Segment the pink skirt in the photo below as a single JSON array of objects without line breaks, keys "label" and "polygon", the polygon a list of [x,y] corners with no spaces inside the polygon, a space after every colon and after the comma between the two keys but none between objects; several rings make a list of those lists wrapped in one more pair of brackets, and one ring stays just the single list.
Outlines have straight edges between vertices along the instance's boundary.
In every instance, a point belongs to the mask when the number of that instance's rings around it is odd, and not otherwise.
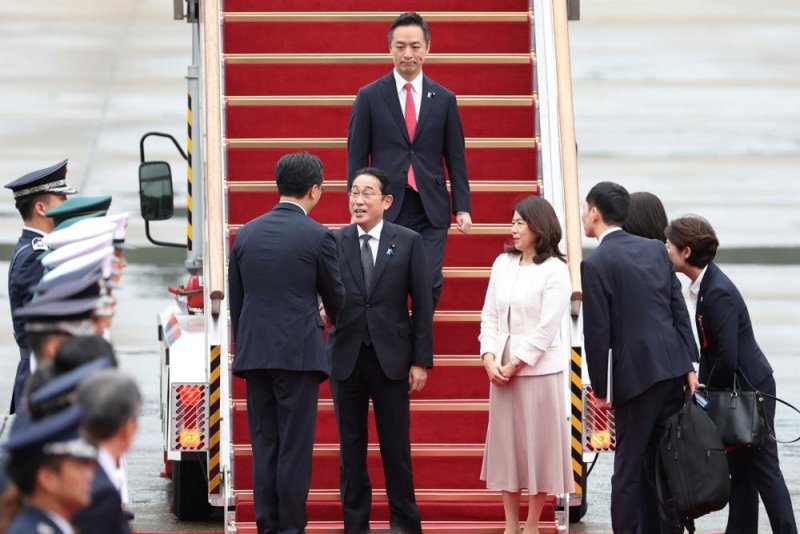
[{"label": "pink skirt", "polygon": [[505,386],[490,385],[489,420],[483,462],[480,478],[485,481],[489,490],[516,492],[526,488],[529,494],[544,492],[554,494],[562,494],[574,491],[574,487],[563,372],[537,376],[516,376]]}]

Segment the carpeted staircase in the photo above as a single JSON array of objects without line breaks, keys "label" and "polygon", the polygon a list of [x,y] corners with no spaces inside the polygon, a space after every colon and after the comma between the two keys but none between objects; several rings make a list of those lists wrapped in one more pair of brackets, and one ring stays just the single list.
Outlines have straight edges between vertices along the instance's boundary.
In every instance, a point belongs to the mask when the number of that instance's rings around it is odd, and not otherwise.
[{"label": "carpeted staircase", "polygon": [[[474,231],[467,237],[451,230],[445,261],[445,285],[435,320],[435,365],[424,391],[411,397],[411,431],[415,481],[425,532],[501,533],[503,513],[499,494],[486,491],[479,477],[488,412],[488,381],[478,358],[479,317],[491,264],[509,236],[513,201],[538,191],[535,122],[536,98],[533,87],[535,61],[531,49],[531,17],[528,0],[341,0],[226,0],[223,20],[224,74],[229,228],[233,237],[237,228],[270,208],[278,198],[271,170],[279,157],[290,151],[307,150],[323,158],[327,190],[312,216],[324,224],[341,225],[349,221],[345,183],[347,123],[356,89],[389,72],[392,67],[386,34],[391,20],[402,11],[417,10],[430,22],[433,49],[425,63],[425,73],[457,93],[466,136],[468,166],[473,196]],[[338,438],[328,384],[324,383],[320,402],[309,510],[308,533],[337,532],[341,527],[341,508],[338,498]],[[237,532],[255,532],[252,492],[252,461],[243,382],[233,379],[233,467]],[[387,528],[388,512],[382,470],[373,425],[369,461],[374,490],[373,528]],[[543,531],[555,531],[554,504],[550,502],[542,524]]]}]

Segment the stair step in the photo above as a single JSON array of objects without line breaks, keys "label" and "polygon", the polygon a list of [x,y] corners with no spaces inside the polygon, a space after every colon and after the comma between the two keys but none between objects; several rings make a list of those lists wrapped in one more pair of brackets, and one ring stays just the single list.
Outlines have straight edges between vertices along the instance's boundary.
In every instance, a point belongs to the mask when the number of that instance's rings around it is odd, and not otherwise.
[{"label": "stair step", "polygon": [[[466,150],[467,167],[470,180],[481,181],[492,180],[501,177],[506,181],[534,181],[537,176],[537,150],[529,148],[494,148],[490,150],[472,149]],[[228,147],[228,158],[227,179],[233,181],[266,180],[272,173],[279,158],[289,151],[286,147],[264,148],[244,148]],[[346,180],[347,152],[341,148],[316,148],[309,150],[322,160],[325,174],[330,180]],[[342,134],[346,134],[346,127]]]},{"label": "stair step", "polygon": [[[458,517],[461,522],[500,521],[504,516],[501,493],[487,490],[416,490],[415,496],[422,517],[428,520],[450,517]],[[309,517],[317,521],[343,521],[339,490],[311,490],[307,503]],[[255,516],[252,491],[236,492],[236,523],[253,521]],[[388,499],[384,491],[375,491],[372,497],[371,518],[375,521],[389,521]],[[549,495],[541,516],[542,524],[555,522],[555,498]],[[527,499],[523,498],[520,511],[521,518],[527,515]]]},{"label": "stair step", "polygon": [[[345,94],[356,94],[360,87],[391,72],[393,66],[388,53],[370,62],[332,63],[329,58],[320,55],[318,60],[327,59],[325,63],[291,62],[289,56],[282,62],[255,62],[260,56],[253,58],[239,56],[226,59],[224,92],[228,96],[306,94],[338,95]],[[526,63],[480,63],[476,62],[468,63],[445,63],[426,60],[425,73],[433,79],[458,95],[508,95],[533,94],[533,61],[529,59]],[[348,72],[347,76],[340,75],[343,70]]]},{"label": "stair step", "polygon": [[[465,11],[510,12],[528,11],[529,0],[382,0],[379,7],[384,11],[390,11],[399,14],[406,11],[418,11],[424,15],[430,12],[458,12]],[[261,12],[266,11],[275,12],[286,11],[287,5],[291,6],[291,11],[335,11],[348,12],[352,11],[369,12],[375,10],[375,0],[342,0],[335,2],[328,0],[294,0],[289,4],[284,0],[226,0],[225,5],[226,12]]]},{"label": "stair step", "polygon": [[[488,400],[458,401],[413,400],[410,404],[411,416],[411,442],[423,443],[448,442],[456,444],[467,444],[480,442],[485,439],[488,422]],[[315,443],[339,443],[339,437],[333,401],[328,399],[321,399],[318,408]],[[250,440],[246,401],[236,400],[233,404],[233,442],[237,444],[248,444]],[[369,416],[369,440],[372,444],[378,442],[373,416]],[[435,381],[435,374],[431,373],[431,381]]]},{"label": "stair step", "polygon": [[[463,521],[422,521],[422,531],[426,533],[431,532],[442,532],[468,534],[502,534],[504,525],[503,521],[487,521],[483,522]],[[306,527],[305,532],[309,534],[343,534],[343,525],[339,522],[310,521]],[[236,527],[238,534],[257,534],[256,523],[246,522],[240,523],[236,522]],[[371,525],[371,531],[375,534],[389,533],[389,524],[385,521],[373,521]],[[538,531],[542,534],[556,534],[558,530],[556,523],[540,523]]]},{"label": "stair step", "polygon": [[[351,111],[352,104],[336,105],[321,105],[309,104],[297,106],[253,105],[231,105],[234,101],[230,101],[225,111],[227,124],[226,137],[230,139],[245,138],[334,138],[346,135]],[[530,106],[518,106],[477,105],[460,107],[459,112],[467,138],[534,138],[534,109]]]},{"label": "stair step", "polygon": [[[455,355],[451,356],[435,356],[434,369],[429,371],[430,379],[424,390],[413,394],[413,400],[458,399],[488,399],[489,384],[482,366],[476,355],[468,355],[464,356]],[[246,387],[243,378],[232,377],[232,395],[235,400],[242,400],[246,398]],[[320,387],[320,399],[331,399],[330,381],[324,381]]]},{"label": "stair step", "polygon": [[[472,208],[471,215],[474,222],[507,225],[507,236],[510,236],[510,224],[514,203],[532,194],[532,191],[493,191],[485,192],[473,191],[471,195]],[[229,191],[229,223],[241,225],[261,215],[277,203],[280,195],[277,191],[249,191],[243,192]],[[349,200],[346,191],[330,191],[326,190],[321,201],[314,209],[312,217],[317,220],[329,225],[345,225],[350,223]]]},{"label": "stair step", "polygon": [[[415,486],[422,489],[431,488],[478,489],[486,486],[479,478],[484,446],[483,444],[459,445],[438,443],[436,444],[412,444],[412,461],[414,473]],[[317,489],[339,489],[339,447],[334,444],[315,444],[312,462],[312,476],[311,487]],[[249,445],[233,445],[233,474],[236,490],[252,489],[252,451]],[[368,448],[368,456],[367,461],[373,488],[385,488],[385,484],[380,454],[377,445],[371,444]]]},{"label": "stair step", "polygon": [[[223,22],[224,44],[225,53],[380,53],[388,56],[387,30],[397,13],[339,13],[315,14],[305,17],[294,16],[292,21],[283,13],[249,13],[244,15],[227,12]],[[460,20],[445,20],[444,16],[428,20],[431,31],[435,38],[433,50],[439,53],[522,53],[530,51],[527,37],[531,31],[527,12],[505,13],[503,19],[486,17],[484,13],[473,13],[471,17],[460,14]]]}]

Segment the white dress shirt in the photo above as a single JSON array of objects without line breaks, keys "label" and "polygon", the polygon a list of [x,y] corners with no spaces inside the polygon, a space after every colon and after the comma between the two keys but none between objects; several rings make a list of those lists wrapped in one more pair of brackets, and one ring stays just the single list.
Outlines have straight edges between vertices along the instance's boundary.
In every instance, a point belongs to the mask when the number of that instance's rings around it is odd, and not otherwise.
[{"label": "white dress shirt", "polygon": [[360,237],[368,233],[371,237],[368,243],[371,249],[373,258],[373,264],[376,263],[381,234],[383,226],[383,220],[381,219],[369,232],[365,232],[360,226],[356,225],[359,241],[359,248],[363,247],[363,243]]},{"label": "white dress shirt", "polygon": [[407,82],[412,84],[412,97],[414,102],[417,121],[418,120],[422,98],[422,82],[423,76],[421,71],[415,79],[409,82],[399,75],[397,71],[393,69],[394,78],[396,83],[398,95],[404,118],[405,116],[406,92],[405,86]]},{"label": "white dress shirt", "polygon": [[605,237],[614,232],[622,230],[622,228],[618,226],[614,226],[609,228],[602,233],[598,238],[598,242],[601,243]]}]

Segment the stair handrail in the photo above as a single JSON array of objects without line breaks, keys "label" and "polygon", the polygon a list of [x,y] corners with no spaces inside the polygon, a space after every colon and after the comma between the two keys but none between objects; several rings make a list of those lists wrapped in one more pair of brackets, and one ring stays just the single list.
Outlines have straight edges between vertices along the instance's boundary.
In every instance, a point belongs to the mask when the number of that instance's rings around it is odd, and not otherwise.
[{"label": "stair handrail", "polygon": [[205,149],[205,172],[207,207],[205,224],[207,228],[205,245],[208,251],[208,260],[205,265],[206,271],[206,285],[209,290],[212,315],[219,316],[221,302],[225,295],[225,265],[224,198],[222,152],[223,148],[221,126],[221,86],[220,9],[219,0],[202,0],[201,4],[200,23],[202,27],[203,50],[203,101]]},{"label": "stair handrail", "polygon": [[563,183],[568,264],[573,291],[571,312],[574,317],[578,315],[582,298],[582,289],[580,273],[580,264],[582,260],[582,231],[577,162],[577,150],[574,119],[571,63],[569,41],[567,0],[553,0],[553,15],[559,109],[562,173]]}]

